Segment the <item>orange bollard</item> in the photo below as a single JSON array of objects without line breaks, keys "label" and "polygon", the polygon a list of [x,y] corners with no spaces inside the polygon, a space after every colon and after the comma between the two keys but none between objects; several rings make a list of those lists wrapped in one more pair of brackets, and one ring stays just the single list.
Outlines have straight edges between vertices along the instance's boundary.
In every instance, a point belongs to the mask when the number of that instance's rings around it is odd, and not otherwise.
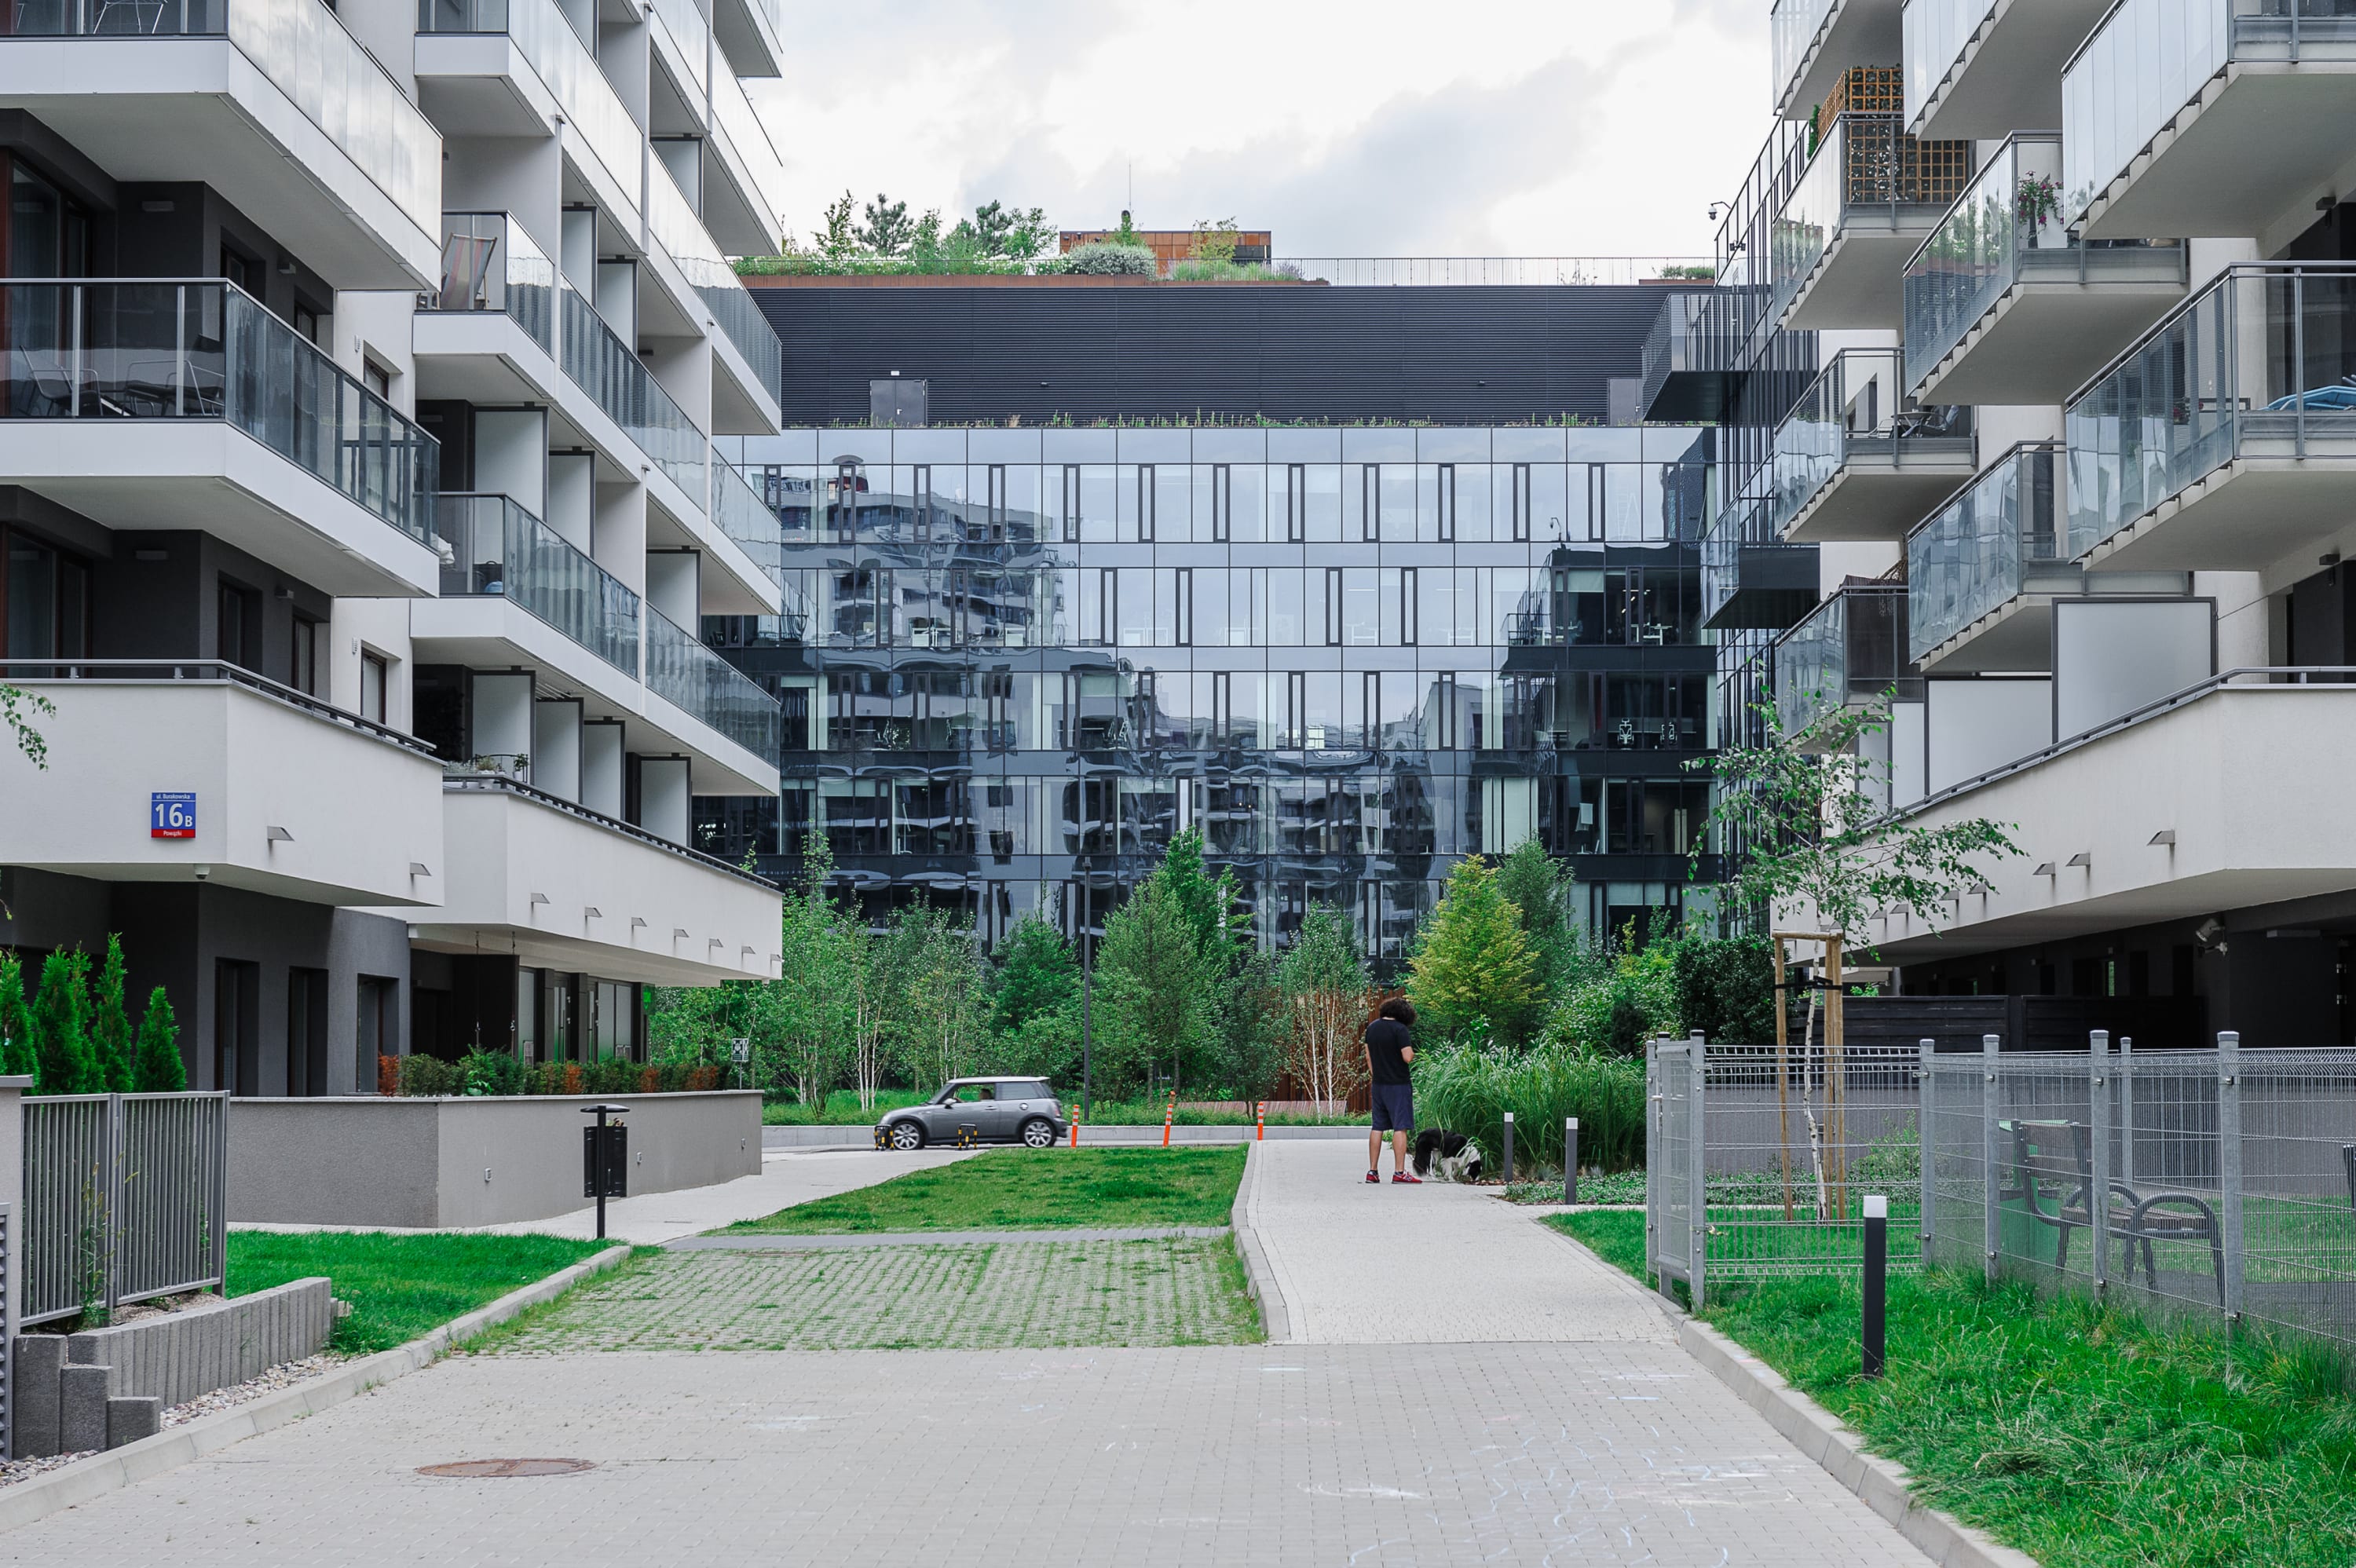
[{"label": "orange bollard", "polygon": [[1256,1102],[1256,1141],[1264,1141],[1265,1132],[1266,1101]]},{"label": "orange bollard", "polygon": [[1074,1149],[1077,1148],[1080,1125],[1080,1118],[1076,1115],[1071,1117],[1070,1125],[1070,1147]]},{"label": "orange bollard", "polygon": [[1162,1146],[1165,1149],[1171,1146],[1172,1127],[1174,1121],[1175,1092],[1172,1091],[1165,1112],[1165,1121]]}]

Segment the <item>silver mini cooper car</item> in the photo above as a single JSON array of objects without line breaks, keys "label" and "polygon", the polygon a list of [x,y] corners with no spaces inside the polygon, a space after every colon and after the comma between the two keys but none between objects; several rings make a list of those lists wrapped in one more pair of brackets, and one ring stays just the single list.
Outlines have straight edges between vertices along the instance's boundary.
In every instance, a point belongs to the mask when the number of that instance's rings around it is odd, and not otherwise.
[{"label": "silver mini cooper car", "polygon": [[913,1151],[932,1143],[1019,1143],[1033,1148],[1050,1147],[1068,1128],[1050,1084],[1034,1077],[975,1077],[952,1081],[928,1102],[891,1111],[879,1119],[874,1131],[877,1147]]}]

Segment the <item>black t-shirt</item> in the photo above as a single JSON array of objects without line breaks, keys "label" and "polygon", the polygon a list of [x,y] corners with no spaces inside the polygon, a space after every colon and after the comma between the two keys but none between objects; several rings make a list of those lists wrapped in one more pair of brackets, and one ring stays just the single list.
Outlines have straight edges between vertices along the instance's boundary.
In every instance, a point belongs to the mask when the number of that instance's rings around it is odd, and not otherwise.
[{"label": "black t-shirt", "polygon": [[1373,1083],[1391,1084],[1405,1084],[1410,1082],[1409,1067],[1401,1052],[1413,1044],[1410,1033],[1404,1025],[1387,1018],[1378,1018],[1366,1027],[1365,1037],[1371,1061]]}]

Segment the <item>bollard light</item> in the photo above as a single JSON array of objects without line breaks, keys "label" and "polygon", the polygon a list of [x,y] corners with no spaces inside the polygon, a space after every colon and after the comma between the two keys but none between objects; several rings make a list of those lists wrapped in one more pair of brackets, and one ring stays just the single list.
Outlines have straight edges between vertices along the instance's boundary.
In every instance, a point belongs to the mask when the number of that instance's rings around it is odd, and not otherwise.
[{"label": "bollard light", "polygon": [[1513,1178],[1515,1148],[1515,1123],[1514,1113],[1509,1110],[1503,1113],[1503,1179],[1508,1186]]},{"label": "bollard light", "polygon": [[1565,1121],[1565,1153],[1564,1159],[1565,1179],[1564,1202],[1568,1205],[1577,1203],[1578,1147],[1578,1118],[1567,1117]]},{"label": "bollard light", "polygon": [[606,1238],[605,1203],[608,1197],[619,1198],[627,1196],[626,1125],[617,1121],[608,1125],[607,1115],[623,1115],[631,1108],[626,1105],[602,1104],[581,1108],[581,1114],[596,1115],[596,1125],[584,1129],[584,1195],[596,1200],[596,1239]]},{"label": "bollard light", "polygon": [[1880,1379],[1884,1371],[1888,1197],[1884,1195],[1868,1195],[1863,1198],[1864,1234],[1862,1340],[1861,1356],[1863,1376],[1869,1379]]}]

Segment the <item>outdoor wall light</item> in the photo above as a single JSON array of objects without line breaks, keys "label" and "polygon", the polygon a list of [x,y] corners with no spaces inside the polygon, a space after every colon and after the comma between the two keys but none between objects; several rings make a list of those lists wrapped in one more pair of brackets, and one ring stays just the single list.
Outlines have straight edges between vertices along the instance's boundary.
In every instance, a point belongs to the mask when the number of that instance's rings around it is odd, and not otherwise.
[{"label": "outdoor wall light", "polygon": [[266,830],[266,841],[272,844],[283,842],[291,843],[294,841],[292,833],[281,826],[267,826]]},{"label": "outdoor wall light", "polygon": [[638,929],[647,927],[648,923],[643,917],[633,916],[630,921],[630,928],[633,933]]},{"label": "outdoor wall light", "polygon": [[2149,847],[2160,847],[2174,848],[2177,842],[2176,831],[2172,829],[2163,829],[2154,834],[2148,841]]},{"label": "outdoor wall light", "polygon": [[584,919],[590,919],[602,918],[602,912],[594,906],[584,906]]},{"label": "outdoor wall light", "polygon": [[691,935],[686,928],[674,928],[671,934],[674,941],[687,938]]},{"label": "outdoor wall light", "polygon": [[2072,868],[2091,869],[2091,855],[2087,852],[2081,852],[2069,859],[2066,864]]},{"label": "outdoor wall light", "polygon": [[2039,877],[2052,877],[2056,875],[2056,868],[2053,862],[2041,862],[2035,869],[2032,874]]},{"label": "outdoor wall light", "polygon": [[532,906],[536,906],[549,903],[551,901],[548,895],[541,892],[535,892],[530,895],[530,902]]},{"label": "outdoor wall light", "polygon": [[423,877],[430,878],[433,874],[428,867],[422,862],[411,861],[408,867],[409,875],[412,878]]}]

